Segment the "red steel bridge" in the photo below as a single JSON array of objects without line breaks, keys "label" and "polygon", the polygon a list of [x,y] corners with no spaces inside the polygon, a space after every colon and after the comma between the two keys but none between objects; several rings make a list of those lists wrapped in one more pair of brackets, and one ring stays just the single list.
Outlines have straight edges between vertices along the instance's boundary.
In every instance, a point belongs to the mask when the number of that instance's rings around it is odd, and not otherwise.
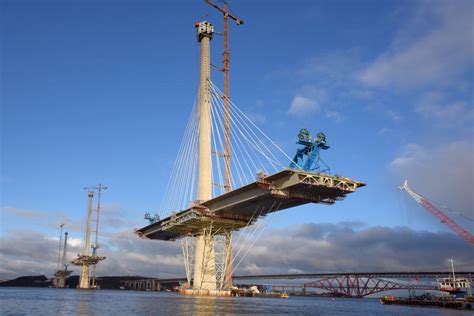
[{"label": "red steel bridge", "polygon": [[[445,271],[436,271],[434,272],[358,272],[324,273],[288,274],[246,275],[236,276],[232,277],[236,281],[254,280],[262,283],[269,280],[292,280],[299,279],[305,281],[301,283],[287,284],[271,284],[273,290],[277,290],[289,292],[298,292],[304,294],[311,289],[318,289],[327,291],[336,295],[347,297],[360,298],[385,291],[409,289],[410,290],[435,290],[439,289],[432,283],[426,283],[426,281],[449,276],[451,272]],[[141,290],[160,290],[158,285],[148,289],[146,284],[165,284],[186,282],[187,278],[182,278],[154,279],[150,279],[127,281],[126,286],[132,289]],[[474,275],[474,271],[456,272],[457,277],[473,279]]]}]

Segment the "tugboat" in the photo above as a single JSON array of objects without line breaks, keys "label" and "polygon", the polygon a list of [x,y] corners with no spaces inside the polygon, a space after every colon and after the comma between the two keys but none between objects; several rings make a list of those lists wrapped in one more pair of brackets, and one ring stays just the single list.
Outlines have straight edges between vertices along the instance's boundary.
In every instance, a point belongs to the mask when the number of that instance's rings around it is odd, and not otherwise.
[{"label": "tugboat", "polygon": [[452,295],[458,299],[468,297],[472,297],[472,292],[471,283],[469,279],[465,278],[456,278],[454,270],[454,263],[453,259],[450,259],[452,271],[452,276],[445,278],[438,278],[437,281],[438,285],[438,289],[443,292],[446,292]]}]

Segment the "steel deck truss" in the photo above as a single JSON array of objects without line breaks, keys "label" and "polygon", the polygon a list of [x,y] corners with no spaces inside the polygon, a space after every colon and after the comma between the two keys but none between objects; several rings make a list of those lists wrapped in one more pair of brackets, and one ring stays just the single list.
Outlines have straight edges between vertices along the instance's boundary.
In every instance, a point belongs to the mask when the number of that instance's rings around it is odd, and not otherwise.
[{"label": "steel deck truss", "polygon": [[[188,209],[179,212],[173,213],[168,217],[137,230],[136,233],[142,238],[166,240],[173,240],[184,237],[200,235],[203,229],[211,226],[215,229],[222,229],[226,231],[238,230],[254,223],[260,217],[272,212],[310,203],[317,203],[332,204],[345,198],[347,194],[354,192],[366,184],[345,177],[287,169],[269,176],[259,175],[256,181],[252,183],[206,201],[193,205]],[[278,208],[273,208],[276,202],[280,204]],[[256,214],[257,208],[260,211]]]}]

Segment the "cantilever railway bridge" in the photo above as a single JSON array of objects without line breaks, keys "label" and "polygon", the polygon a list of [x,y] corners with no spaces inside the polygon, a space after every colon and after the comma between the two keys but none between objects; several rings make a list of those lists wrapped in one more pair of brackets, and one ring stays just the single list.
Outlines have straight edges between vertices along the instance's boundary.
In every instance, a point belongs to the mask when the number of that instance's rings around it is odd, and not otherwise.
[{"label": "cantilever railway bridge", "polygon": [[[436,272],[361,272],[327,273],[286,274],[234,276],[234,280],[244,281],[249,280],[259,281],[272,280],[304,280],[304,283],[282,284],[271,284],[273,290],[277,290],[307,294],[309,289],[320,289],[338,295],[349,297],[355,297],[359,298],[386,291],[407,289],[414,290],[437,290],[437,287],[432,284],[419,282],[420,279],[426,280],[449,276],[451,272],[443,271]],[[123,281],[127,288],[137,290],[159,290],[161,285],[182,282],[186,282],[187,278],[169,278],[167,279],[145,279],[141,280]],[[457,277],[472,279],[474,276],[474,271],[457,272]]]}]

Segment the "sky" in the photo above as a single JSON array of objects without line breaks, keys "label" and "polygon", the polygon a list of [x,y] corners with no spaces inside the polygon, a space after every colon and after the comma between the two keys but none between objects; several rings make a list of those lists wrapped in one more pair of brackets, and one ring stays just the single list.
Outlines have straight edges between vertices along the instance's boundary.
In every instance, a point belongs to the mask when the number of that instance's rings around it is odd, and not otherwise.
[{"label": "sky", "polygon": [[[308,205],[276,213],[237,269],[236,273],[338,272],[351,271],[415,271],[447,269],[448,258],[454,258],[459,269],[474,269],[474,249],[397,188],[405,178],[417,192],[450,209],[447,214],[473,234],[474,230],[474,109],[473,105],[474,63],[474,3],[467,1],[269,1],[229,0],[231,10],[246,22],[242,26],[230,25],[231,70],[230,77],[231,100],[290,156],[294,156],[296,136],[300,128],[324,132],[331,147],[322,155],[332,172],[365,182],[367,186],[332,206]],[[184,276],[180,243],[140,240],[132,231],[147,224],[142,215],[159,209],[196,94],[198,83],[198,45],[193,22],[206,19],[222,32],[222,16],[202,1],[140,0],[53,1],[4,0],[0,2],[1,16],[0,100],[1,110],[1,173],[0,279],[30,274],[52,275],[56,267],[59,224],[64,221],[70,237],[68,257],[72,260],[81,250],[87,199],[85,187],[102,183],[109,187],[103,194],[101,221],[101,253],[109,258],[98,266],[98,275],[139,275],[161,277]],[[222,38],[216,35],[212,41],[211,61],[216,65],[221,64]],[[222,73],[212,71],[212,81],[222,88]]]}]

